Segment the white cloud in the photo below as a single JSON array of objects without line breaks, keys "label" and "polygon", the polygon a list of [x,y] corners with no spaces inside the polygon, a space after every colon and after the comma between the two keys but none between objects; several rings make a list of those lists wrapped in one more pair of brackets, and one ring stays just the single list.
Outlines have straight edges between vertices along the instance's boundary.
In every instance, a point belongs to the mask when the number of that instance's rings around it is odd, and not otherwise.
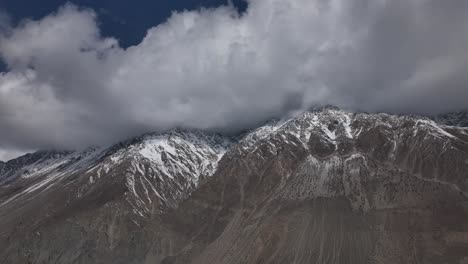
[{"label": "white cloud", "polygon": [[0,147],[11,148],[79,147],[94,144],[108,143],[144,132],[182,127],[234,132],[250,127],[268,118],[315,105],[332,104],[342,107],[361,110],[429,113],[454,110],[468,106],[467,72],[468,22],[468,5],[462,1],[414,0],[349,1],[343,0],[250,0],[247,12],[241,17],[231,7],[176,13],[165,23],[150,29],[142,43],[124,50],[115,39],[100,37],[95,12],[68,5],[40,21],[27,21],[0,38],[0,53],[11,70],[0,76]]}]

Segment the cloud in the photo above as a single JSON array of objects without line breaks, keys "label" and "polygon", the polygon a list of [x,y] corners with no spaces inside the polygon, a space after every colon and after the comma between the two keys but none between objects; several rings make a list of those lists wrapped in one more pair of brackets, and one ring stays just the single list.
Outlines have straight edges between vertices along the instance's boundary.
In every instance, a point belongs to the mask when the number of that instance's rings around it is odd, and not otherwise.
[{"label": "cloud", "polygon": [[13,159],[22,155],[26,154],[29,151],[22,151],[6,149],[0,149],[0,163],[4,161],[7,161]]},{"label": "cloud", "polygon": [[434,113],[457,110],[468,106],[468,54],[465,49],[468,45],[468,4],[463,1],[416,0],[360,0],[356,1],[338,0],[251,0],[243,16],[230,6],[173,14],[166,23],[151,28],[141,43],[126,49],[121,48],[116,39],[101,37],[95,12],[69,5],[38,21],[25,21],[0,37],[0,54],[10,70],[0,75],[0,147],[12,149],[71,148],[110,143],[148,131],[161,131],[177,127],[184,127],[232,133],[254,126],[266,119],[313,106],[331,104],[351,110],[427,113]]}]

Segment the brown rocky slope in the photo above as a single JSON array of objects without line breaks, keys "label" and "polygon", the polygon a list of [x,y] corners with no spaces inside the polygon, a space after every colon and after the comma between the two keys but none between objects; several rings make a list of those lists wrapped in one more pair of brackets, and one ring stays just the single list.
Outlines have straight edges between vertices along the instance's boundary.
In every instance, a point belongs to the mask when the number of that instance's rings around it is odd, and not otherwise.
[{"label": "brown rocky slope", "polygon": [[[190,172],[173,180],[172,189],[187,192],[178,199],[160,199],[152,204],[144,200],[144,183],[134,192],[127,178],[133,175],[158,178],[165,170],[130,170],[136,163],[126,158],[100,176],[99,181],[89,186],[93,191],[82,191],[95,171],[89,169],[66,177],[54,188],[39,192],[32,199],[10,200],[16,192],[11,184],[0,201],[0,224],[9,230],[1,232],[0,263],[114,263],[366,263],[468,263],[468,153],[468,128],[441,125],[421,117],[380,114],[355,114],[329,108],[303,114],[285,122],[273,123],[254,131],[232,146],[216,165],[214,173],[204,172],[203,180],[192,183],[193,188],[176,188],[178,181],[187,182]],[[161,166],[144,159],[135,162],[146,162],[148,167]],[[215,155],[218,148],[210,148]],[[30,204],[39,209],[35,213]]]}]

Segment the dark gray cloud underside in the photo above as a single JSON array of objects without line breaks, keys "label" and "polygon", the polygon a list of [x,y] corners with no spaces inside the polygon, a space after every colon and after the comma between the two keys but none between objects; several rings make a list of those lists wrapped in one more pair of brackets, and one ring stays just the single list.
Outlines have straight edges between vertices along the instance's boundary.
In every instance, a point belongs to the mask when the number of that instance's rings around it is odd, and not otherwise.
[{"label": "dark gray cloud underside", "polygon": [[0,54],[10,70],[0,75],[0,149],[77,148],[90,145],[105,144],[148,131],[160,131],[178,127],[194,128],[233,133],[255,125],[268,118],[282,116],[317,105],[331,104],[353,110],[424,113],[436,113],[456,110],[468,107],[468,26],[468,1],[412,0],[357,0],[315,0],[250,0],[248,10],[241,16],[231,7],[176,13],[165,23],[150,29],[142,43],[125,49],[121,48],[116,39],[101,37],[94,12],[69,5],[38,21],[26,21],[15,28],[8,27],[7,16],[0,14]]}]

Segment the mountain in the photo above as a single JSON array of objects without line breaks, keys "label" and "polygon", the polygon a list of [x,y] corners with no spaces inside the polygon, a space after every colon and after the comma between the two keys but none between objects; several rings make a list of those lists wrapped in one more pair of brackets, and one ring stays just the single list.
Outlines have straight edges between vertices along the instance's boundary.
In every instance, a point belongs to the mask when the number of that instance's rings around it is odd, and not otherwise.
[{"label": "mountain", "polygon": [[434,118],[437,122],[447,125],[451,126],[455,126],[468,127],[468,111],[461,111],[459,112],[455,112],[443,114],[439,115]]},{"label": "mountain", "polygon": [[39,157],[25,157],[1,165],[0,214],[0,263],[118,263],[412,263],[468,263],[468,131],[466,127],[448,126],[424,117],[381,114],[350,113],[332,108],[325,109],[307,112],[285,121],[272,121],[246,134],[239,140],[202,132],[178,130],[162,135],[150,134],[104,149],[92,149],[80,152],[52,153],[36,153]]},{"label": "mountain", "polygon": [[[91,149],[79,152],[54,153],[42,152],[26,156],[6,163],[8,168],[1,177],[6,184],[1,186],[0,207],[0,239],[3,253],[1,259],[6,258],[8,263],[49,263],[53,260],[59,263],[66,263],[77,258],[84,264],[101,259],[108,259],[106,250],[99,249],[101,245],[111,250],[118,250],[129,258],[133,258],[128,252],[139,255],[138,246],[129,239],[121,247],[116,244],[122,236],[126,237],[136,233],[143,235],[142,226],[160,213],[170,208],[176,207],[179,202],[187,197],[199,184],[213,173],[219,160],[231,143],[230,139],[217,135],[206,134],[195,131],[176,130],[164,135],[150,134],[127,141],[107,149]],[[31,252],[49,252],[44,255],[31,255]],[[132,263],[123,259],[121,263]]]}]

